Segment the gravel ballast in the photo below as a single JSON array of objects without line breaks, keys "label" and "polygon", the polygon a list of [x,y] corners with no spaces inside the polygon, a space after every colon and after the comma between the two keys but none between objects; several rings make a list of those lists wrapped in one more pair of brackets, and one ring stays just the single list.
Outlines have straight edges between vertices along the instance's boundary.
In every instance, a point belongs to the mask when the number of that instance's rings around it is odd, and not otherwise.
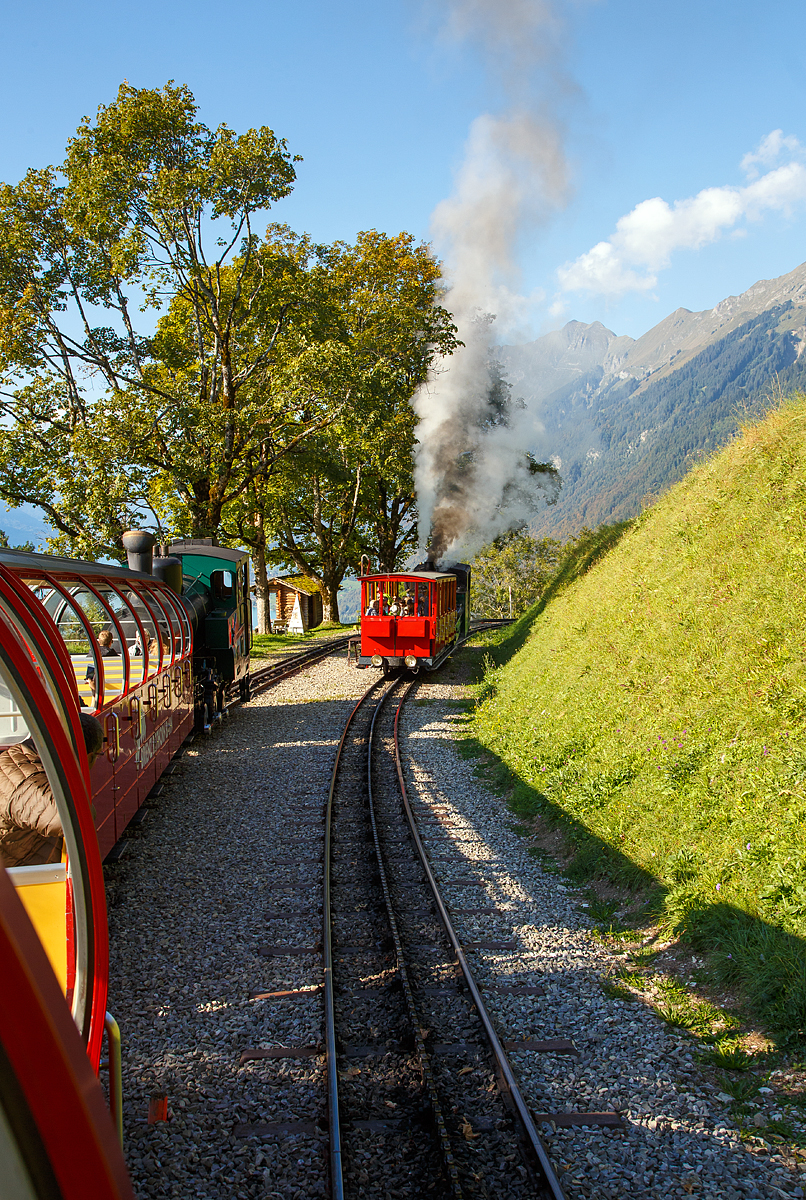
[{"label": "gravel ballast", "polygon": [[[120,864],[108,869],[111,955],[109,1006],[122,1030],[126,1156],[138,1197],[325,1197],[327,1133],[316,1127],[295,1134],[264,1132],[273,1123],[297,1122],[314,1127],[323,1115],[324,1057],[261,1059],[239,1064],[245,1050],[320,1045],[322,1028],[321,915],[323,808],[337,743],[348,714],[370,681],[366,673],[347,668],[343,652],[274,687],[235,712],[223,729],[185,750],[183,775],[168,785]],[[171,1120],[148,1126],[149,1097],[165,1091]],[[252,994],[309,988],[303,997],[254,1000]],[[275,953],[286,946],[311,953]]]},{"label": "gravel ballast", "polygon": [[[320,929],[323,808],[337,743],[348,713],[371,680],[371,673],[347,667],[343,652],[280,684],[237,711],[222,730],[185,751],[183,775],[168,785],[120,864],[108,869],[111,954],[110,1008],[120,1023],[123,1040],[126,1151],[137,1197],[326,1197],[326,1131],[322,1128],[325,1057],[240,1059],[244,1052],[282,1046],[319,1048],[322,1035]],[[763,1198],[804,1196],[795,1164],[773,1147],[744,1145],[728,1109],[694,1062],[694,1045],[641,1005],[607,998],[601,982],[621,961],[591,934],[570,890],[529,855],[502,800],[488,791],[453,745],[462,688],[438,678],[424,678],[402,718],[410,797],[448,903],[457,907],[496,907],[496,915],[457,915],[454,922],[462,939],[515,939],[518,952],[471,951],[479,984],[540,984],[543,996],[508,996],[485,990],[488,1006],[504,1039],[572,1038],[578,1057],[519,1051],[510,1056],[533,1111],[618,1110],[624,1130],[542,1127],[568,1197],[619,1198],[687,1197]],[[165,1091],[172,1120],[147,1125],[149,1097]],[[253,1000],[255,994],[301,989],[303,996]],[[297,1133],[272,1130],[272,1124],[299,1123]]]},{"label": "gravel ballast", "polygon": [[[694,1045],[644,1006],[606,997],[601,984],[624,961],[591,934],[570,890],[531,856],[502,800],[488,790],[476,775],[473,761],[460,758],[453,743],[461,716],[455,705],[463,690],[438,678],[424,680],[404,715],[404,741],[410,797],[449,905],[463,906],[473,880],[472,898],[495,905],[500,915],[454,918],[460,939],[513,938],[520,945],[517,954],[473,953],[475,970],[500,1035],[508,1039],[571,1039],[580,1053],[575,1057],[523,1051],[510,1054],[531,1109],[537,1113],[618,1111],[625,1129],[541,1127],[568,1197],[641,1200],[692,1195],[724,1200],[804,1196],[800,1164],[759,1140],[751,1147],[744,1144],[716,1087],[707,1082],[693,1059]],[[497,995],[484,984],[541,984],[546,994],[522,999]],[[455,849],[456,863],[442,861]]]}]

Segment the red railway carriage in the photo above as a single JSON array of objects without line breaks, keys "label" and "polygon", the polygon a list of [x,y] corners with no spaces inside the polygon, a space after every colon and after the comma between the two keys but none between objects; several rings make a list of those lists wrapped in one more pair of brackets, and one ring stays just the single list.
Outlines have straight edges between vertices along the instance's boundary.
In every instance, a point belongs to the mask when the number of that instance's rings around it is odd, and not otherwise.
[{"label": "red railway carriage", "polygon": [[[105,897],[100,857],[90,804],[89,767],[76,698],[75,675],[56,629],[34,595],[0,564],[0,755],[7,755],[10,767],[17,764],[52,796],[62,833],[61,850],[52,838],[42,839],[42,853],[37,855],[35,837],[25,845],[24,865],[14,865],[20,855],[9,853],[9,843],[0,844],[0,857],[41,940],[95,1068],[99,1062],[104,1028],[108,973],[108,947]],[[18,820],[9,790],[14,774],[3,762],[3,835],[8,838]]]},{"label": "red railway carriage", "polygon": [[180,597],[166,584],[150,575],[115,566],[0,550],[0,563],[16,583],[36,598],[41,620],[49,626],[70,694],[81,709],[95,716],[103,726],[106,747],[92,769],[91,788],[101,858],[108,854],[194,726],[191,627]]},{"label": "red railway carriage", "polygon": [[4,755],[1,838],[4,862],[13,861],[21,847],[10,819],[18,813],[14,768],[27,767],[24,816],[29,817],[33,788],[56,810],[61,836],[53,840],[30,831],[25,840],[25,864],[0,869],[0,1192],[16,1196],[77,1198],[91,1195],[108,1200],[133,1197],[115,1132],[92,1068],[98,1070],[105,1019],[108,967],[107,919],[101,864],[90,805],[88,760],[79,716],[75,673],[53,623],[28,587],[0,564],[0,756]]},{"label": "red railway carriage", "polygon": [[447,657],[457,641],[457,579],[456,574],[418,571],[409,573],[362,576],[361,639],[358,667],[374,666],[385,670],[405,666],[411,669],[434,669]]}]

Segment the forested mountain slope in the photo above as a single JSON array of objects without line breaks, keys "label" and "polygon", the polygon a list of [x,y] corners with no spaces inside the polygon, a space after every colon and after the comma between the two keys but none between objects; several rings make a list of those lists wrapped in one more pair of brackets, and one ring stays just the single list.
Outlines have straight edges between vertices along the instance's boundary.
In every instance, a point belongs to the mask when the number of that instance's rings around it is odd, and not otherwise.
[{"label": "forested mountain slope", "polygon": [[728,441],[743,417],[765,411],[773,394],[806,384],[806,265],[777,280],[762,281],[737,298],[732,296],[704,314],[678,310],[636,341],[616,335],[597,322],[589,326],[576,322],[527,346],[502,348],[502,361],[516,395],[522,395],[546,431],[539,440],[540,453],[558,457],[564,486],[557,504],[543,511],[532,525],[536,533],[569,535],[583,526],[634,516],[648,500],[676,482],[699,458]]},{"label": "forested mountain slope", "polygon": [[548,604],[531,611],[532,629],[522,650],[487,678],[487,696],[474,717],[476,737],[503,763],[514,785],[513,802],[519,813],[561,827],[577,855],[572,869],[579,878],[598,874],[651,896],[664,924],[711,952],[723,979],[743,986],[765,1021],[788,1030],[806,1029],[806,423],[806,396],[790,400],[696,469],[637,520],[607,556]]}]

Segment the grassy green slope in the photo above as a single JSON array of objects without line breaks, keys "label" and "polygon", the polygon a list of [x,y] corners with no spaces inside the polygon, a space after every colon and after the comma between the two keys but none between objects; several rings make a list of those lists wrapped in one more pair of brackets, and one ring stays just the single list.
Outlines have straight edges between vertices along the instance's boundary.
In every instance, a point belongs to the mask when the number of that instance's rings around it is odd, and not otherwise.
[{"label": "grassy green slope", "polygon": [[633,886],[650,885],[669,925],[711,950],[723,977],[743,985],[757,1011],[779,1028],[804,1029],[806,1020],[806,727],[806,395],[789,401],[683,480],[630,528],[607,556],[536,614],[523,649],[490,676],[475,718],[476,737],[514,776],[513,804],[520,812],[561,822],[577,852],[573,869],[579,877],[600,872]]}]

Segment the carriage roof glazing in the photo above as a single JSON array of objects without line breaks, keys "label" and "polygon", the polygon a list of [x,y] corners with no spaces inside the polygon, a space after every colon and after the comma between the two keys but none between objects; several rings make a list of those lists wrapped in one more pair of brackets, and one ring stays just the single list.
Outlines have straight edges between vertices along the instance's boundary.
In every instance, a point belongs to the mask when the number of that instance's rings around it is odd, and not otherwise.
[{"label": "carriage roof glazing", "polygon": [[149,575],[111,564],[100,564],[17,551],[1,550],[0,562],[31,589],[56,625],[69,658],[80,704],[88,711],[100,711],[173,664],[192,657],[192,636],[188,618],[180,598],[165,584]]}]

